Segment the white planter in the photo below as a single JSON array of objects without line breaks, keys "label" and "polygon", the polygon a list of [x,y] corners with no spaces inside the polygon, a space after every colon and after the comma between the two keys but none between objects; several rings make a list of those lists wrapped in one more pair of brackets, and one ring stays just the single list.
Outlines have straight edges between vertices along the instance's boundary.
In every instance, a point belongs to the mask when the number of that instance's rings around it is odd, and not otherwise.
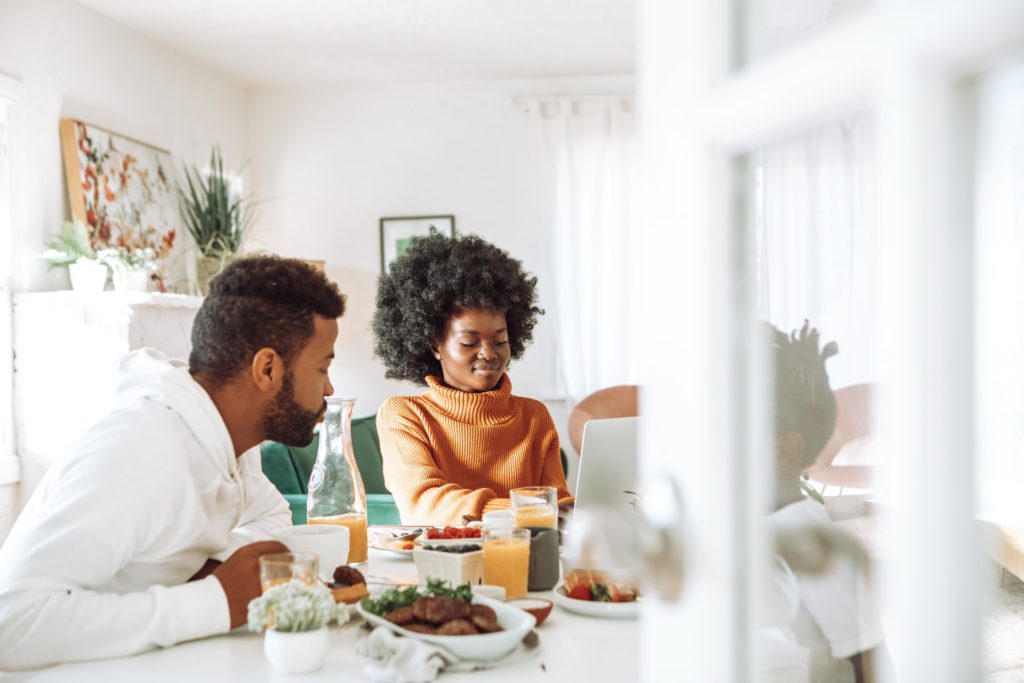
[{"label": "white planter", "polygon": [[324,662],[329,644],[329,635],[326,627],[315,631],[299,632],[280,632],[272,628],[266,631],[264,643],[265,656],[276,672],[286,674],[298,674],[311,672],[320,669]]},{"label": "white planter", "polygon": [[143,292],[148,291],[150,276],[145,270],[137,269],[115,269],[113,272],[113,279],[114,289],[118,291],[139,291]]},{"label": "white planter", "polygon": [[72,290],[79,292],[102,292],[107,280],[108,269],[105,265],[93,262],[83,261],[68,265]]}]

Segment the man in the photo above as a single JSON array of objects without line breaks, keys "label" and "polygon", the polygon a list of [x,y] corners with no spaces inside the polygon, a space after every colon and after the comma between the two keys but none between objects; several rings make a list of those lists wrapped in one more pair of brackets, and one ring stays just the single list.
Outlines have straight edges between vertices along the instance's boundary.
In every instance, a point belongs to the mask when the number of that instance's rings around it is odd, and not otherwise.
[{"label": "man", "polygon": [[803,494],[800,474],[813,463],[835,430],[836,404],[825,362],[839,351],[834,341],[820,348],[820,335],[806,320],[801,330],[788,335],[768,326],[775,366],[775,437],[774,442],[775,510],[767,516],[767,524],[774,537],[776,550],[792,570],[798,604],[795,618],[789,625],[799,644],[808,650],[810,681],[864,683],[874,680],[875,664],[887,665],[888,661],[878,607],[863,570],[869,559],[857,541],[833,525],[823,504]]},{"label": "man", "polygon": [[286,548],[266,539],[274,529],[290,525],[289,506],[262,473],[257,445],[268,439],[294,445],[307,444],[333,390],[327,373],[346,300],[334,284],[304,262],[262,255],[237,260],[216,278],[194,321],[189,367],[148,348],[134,352],[121,360],[118,395],[111,412],[75,443],[67,457],[52,467],[22,513],[0,551],[0,669],[37,667],[61,661],[114,657],[226,632],[245,623],[248,602],[259,594],[258,557]]}]

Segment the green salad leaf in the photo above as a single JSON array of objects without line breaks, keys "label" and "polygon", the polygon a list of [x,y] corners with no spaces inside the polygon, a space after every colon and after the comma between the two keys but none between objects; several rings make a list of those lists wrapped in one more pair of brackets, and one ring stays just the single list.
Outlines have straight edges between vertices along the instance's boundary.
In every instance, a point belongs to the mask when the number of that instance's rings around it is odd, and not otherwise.
[{"label": "green salad leaf", "polygon": [[608,587],[601,583],[594,583],[591,587],[591,592],[592,600],[598,602],[612,602],[612,600]]},{"label": "green salad leaf", "polygon": [[[412,605],[421,595],[416,586],[410,586],[403,588],[396,588],[383,592],[375,599],[368,597],[361,599],[360,604],[363,609],[377,616],[383,616],[399,608]],[[473,596],[471,586],[467,583],[452,589],[449,582],[438,579],[428,578],[425,595],[458,599],[471,604]]]},{"label": "green salad leaf", "polygon": [[468,582],[455,588],[451,588],[449,582],[438,579],[428,578],[427,583],[427,593],[432,596],[454,598],[471,604],[473,596],[471,586]]},{"label": "green salad leaf", "polygon": [[420,597],[415,585],[404,588],[395,588],[382,593],[378,598],[374,599],[367,597],[362,599],[360,603],[363,609],[378,616],[382,616],[398,608],[408,606]]}]

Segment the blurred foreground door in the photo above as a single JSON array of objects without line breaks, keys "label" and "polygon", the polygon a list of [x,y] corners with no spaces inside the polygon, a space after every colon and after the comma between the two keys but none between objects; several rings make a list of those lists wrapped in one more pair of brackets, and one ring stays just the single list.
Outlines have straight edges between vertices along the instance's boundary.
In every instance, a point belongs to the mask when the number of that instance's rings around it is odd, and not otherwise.
[{"label": "blurred foreground door", "polygon": [[[760,681],[756,634],[758,585],[751,570],[768,552],[758,524],[769,505],[764,443],[769,436],[768,367],[753,341],[756,302],[754,231],[750,229],[749,156],[769,144],[855,113],[874,121],[877,171],[878,272],[874,347],[884,374],[877,429],[883,450],[894,456],[882,489],[898,493],[898,502],[883,522],[881,544],[886,557],[881,584],[898,681],[979,681],[983,605],[981,547],[975,516],[974,255],[974,83],[1002,59],[1024,52],[1024,4],[1016,0],[877,0],[873,3],[643,0],[640,7],[640,70],[638,104],[646,197],[639,238],[646,265],[635,281],[643,339],[632,352],[643,370],[641,467],[646,515],[656,524],[670,525],[677,490],[683,522],[677,533],[685,560],[685,586],[678,600],[649,600],[642,626],[642,681]],[[783,28],[768,36],[763,27]]]}]

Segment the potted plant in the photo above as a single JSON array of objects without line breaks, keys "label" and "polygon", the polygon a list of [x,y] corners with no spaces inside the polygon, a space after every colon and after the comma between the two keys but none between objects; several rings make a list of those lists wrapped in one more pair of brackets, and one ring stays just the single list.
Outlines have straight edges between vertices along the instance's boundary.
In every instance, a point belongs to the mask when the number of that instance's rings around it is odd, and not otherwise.
[{"label": "potted plant", "polygon": [[97,292],[104,290],[109,268],[98,257],[91,244],[88,232],[84,224],[78,221],[67,221],[63,226],[58,235],[44,243],[46,250],[39,256],[47,261],[49,268],[68,266],[72,289],[76,291]]},{"label": "potted plant", "polygon": [[129,249],[122,247],[101,249],[97,255],[98,259],[110,269],[115,290],[122,291],[147,291],[152,277],[159,269],[155,251],[151,248]]},{"label": "potted plant", "polygon": [[265,655],[275,671],[286,674],[305,673],[320,669],[325,658],[329,642],[326,625],[333,621],[341,625],[349,620],[348,605],[336,603],[330,590],[321,583],[311,586],[297,579],[293,579],[285,583],[274,586],[248,604],[248,625],[251,631],[260,632],[266,629],[264,644]]},{"label": "potted plant", "polygon": [[210,164],[206,171],[195,167],[184,167],[184,181],[178,184],[179,207],[185,224],[196,244],[201,255],[197,263],[197,277],[200,294],[206,294],[210,280],[217,274],[240,252],[245,237],[255,217],[256,204],[249,198],[239,196],[233,188],[234,178],[225,171],[223,161],[218,148],[214,147],[211,153]]}]

